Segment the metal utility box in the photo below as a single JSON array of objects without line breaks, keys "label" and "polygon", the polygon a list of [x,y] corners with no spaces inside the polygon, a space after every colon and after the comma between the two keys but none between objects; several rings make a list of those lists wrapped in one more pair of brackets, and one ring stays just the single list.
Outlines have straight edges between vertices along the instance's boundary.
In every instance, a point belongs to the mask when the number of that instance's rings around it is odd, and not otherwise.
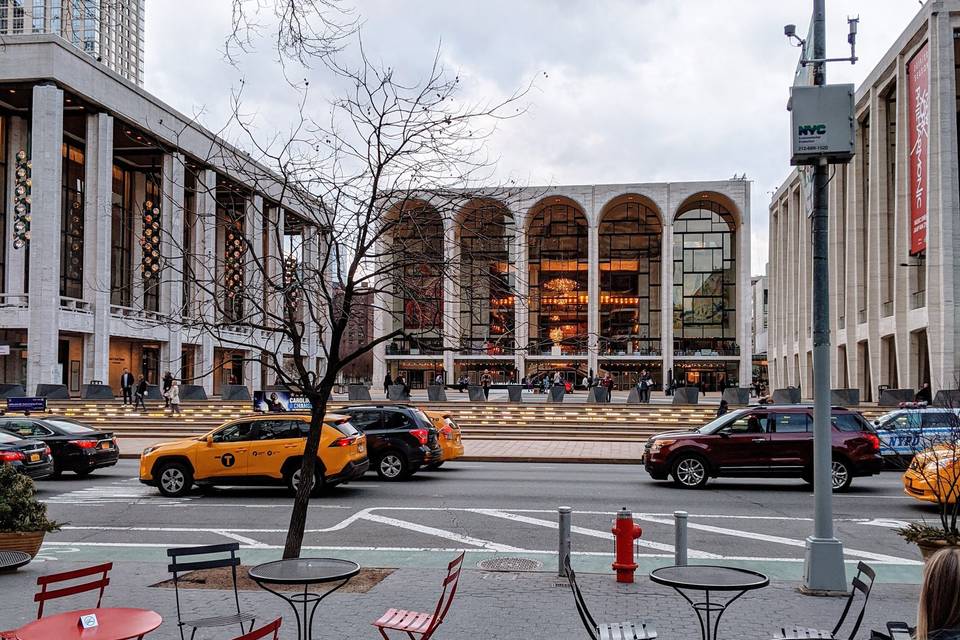
[{"label": "metal utility box", "polygon": [[790,108],[791,112],[792,165],[817,164],[822,157],[831,163],[847,163],[853,158],[855,147],[854,84],[821,86],[795,86],[791,88]]}]

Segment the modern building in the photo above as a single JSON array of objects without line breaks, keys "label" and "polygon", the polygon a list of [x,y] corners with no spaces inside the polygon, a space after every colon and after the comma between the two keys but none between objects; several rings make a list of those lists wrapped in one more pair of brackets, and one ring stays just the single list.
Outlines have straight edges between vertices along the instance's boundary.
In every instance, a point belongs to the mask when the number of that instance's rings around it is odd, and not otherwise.
[{"label": "modern building", "polygon": [[[958,106],[960,98],[960,1],[930,0],[924,6],[879,61],[855,93],[856,155],[851,163],[830,168],[830,277],[831,383],[834,388],[859,388],[861,400],[877,400],[879,387],[914,388],[927,381],[934,389],[957,388],[960,368],[960,327],[957,304],[960,299],[960,192],[958,188]],[[770,298],[769,363],[772,388],[799,387],[806,398],[812,388],[812,263],[808,207],[810,192],[801,172],[794,170],[774,195],[770,207],[769,276]]]},{"label": "modern building", "polygon": [[[255,274],[231,261],[231,255],[249,245],[273,265],[291,259],[316,262],[323,242],[302,204],[285,201],[278,180],[244,154],[58,36],[31,34],[5,39],[0,64],[0,344],[0,383],[24,385],[30,394],[41,384],[63,384],[76,396],[84,383],[99,381],[115,386],[124,367],[155,383],[166,369],[185,381],[203,385],[209,394],[218,393],[223,382],[259,387],[275,382],[259,360],[262,350],[283,355],[290,349],[274,332],[252,328],[247,314],[234,302],[239,287],[254,287]],[[322,369],[320,328],[305,318],[310,363]],[[198,329],[198,316],[217,326],[215,331]],[[162,244],[179,240],[180,256]]]},{"label": "modern building", "polygon": [[752,299],[752,329],[753,381],[768,385],[768,365],[767,354],[769,333],[768,328],[769,293],[766,275],[755,276],[751,279]]},{"label": "modern building", "polygon": [[32,34],[52,34],[60,37],[122,77],[142,87],[144,74],[144,0],[0,0],[0,38],[6,43],[10,37]]},{"label": "modern building", "polygon": [[[373,337],[373,292],[362,289],[355,294],[355,307],[349,318],[345,333],[342,339],[340,353],[344,355],[351,353],[367,345]],[[373,380],[373,353],[369,351],[345,365],[341,371],[341,380],[343,384],[370,382],[380,382]]]},{"label": "modern building", "polygon": [[[511,191],[509,201],[478,197],[454,211],[441,202],[419,201],[408,228],[401,222],[392,237],[417,240],[415,250],[446,264],[457,258],[459,271],[431,289],[420,287],[418,296],[406,292],[379,293],[374,313],[374,336],[385,336],[397,330],[420,337],[415,342],[399,339],[379,347],[374,354],[374,381],[403,374],[410,386],[420,387],[442,372],[449,383],[465,375],[474,381],[487,369],[498,383],[560,371],[569,380],[579,382],[590,371],[611,373],[621,387],[630,384],[646,368],[660,385],[672,378],[708,391],[751,382],[750,183],[745,180],[719,181],[549,187],[532,187]],[[430,277],[429,267],[416,277]]]}]

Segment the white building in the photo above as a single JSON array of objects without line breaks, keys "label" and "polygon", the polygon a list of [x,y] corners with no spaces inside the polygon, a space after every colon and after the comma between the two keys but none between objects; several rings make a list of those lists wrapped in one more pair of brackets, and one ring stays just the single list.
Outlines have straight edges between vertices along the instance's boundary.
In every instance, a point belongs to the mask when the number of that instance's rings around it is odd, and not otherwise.
[{"label": "white building", "polygon": [[407,300],[401,294],[381,296],[374,313],[374,335],[382,336],[402,328],[426,336],[415,345],[402,339],[379,347],[374,354],[374,382],[401,374],[413,387],[422,386],[442,372],[449,383],[465,375],[475,382],[482,371],[489,369],[497,383],[559,371],[570,380],[578,382],[590,371],[611,373],[621,387],[632,384],[641,370],[647,369],[659,385],[672,378],[712,391],[734,384],[748,385],[751,379],[750,184],[747,180],[725,181],[543,187],[522,188],[509,203],[480,198],[447,215],[448,206],[426,202],[416,205],[416,236],[429,245],[418,250],[449,257],[481,256],[462,266],[459,277],[436,288],[436,326],[424,327],[422,314],[415,312],[425,296]]},{"label": "white building", "polygon": [[[58,37],[50,35],[24,35],[5,40],[0,62],[0,305],[0,384],[23,384],[29,394],[40,384],[63,384],[76,396],[84,383],[98,380],[118,388],[119,375],[125,367],[155,383],[166,369],[185,381],[203,386],[209,394],[219,393],[221,384],[232,382],[258,388],[273,382],[258,358],[261,350],[283,354],[289,350],[273,333],[245,328],[226,312],[208,319],[221,325],[217,335],[188,328],[188,319],[212,312],[211,299],[231,286],[253,286],[250,273],[224,273],[225,253],[238,236],[279,262],[285,254],[273,230],[283,229],[282,244],[302,246],[301,260],[312,261],[321,249],[318,232],[306,222],[312,218],[296,204],[279,199],[280,187],[268,172],[194,122]],[[321,368],[318,327],[307,317],[307,349]],[[182,239],[180,255],[156,244],[165,238]]]},{"label": "white building", "polygon": [[[830,168],[830,228],[831,383],[834,388],[859,388],[861,400],[876,400],[878,385],[914,389],[929,381],[934,390],[957,387],[960,358],[960,324],[957,319],[960,296],[960,191],[958,187],[958,111],[960,56],[960,1],[932,0],[927,2],[866,78],[856,92],[856,155],[851,163]],[[769,363],[772,389],[799,385],[805,397],[812,388],[811,278],[812,268],[810,228],[801,176],[794,170],[771,199],[769,252],[770,310]]]},{"label": "white building", "polygon": [[124,78],[142,86],[144,73],[144,0],[0,0],[0,35],[6,43],[10,37],[31,34],[48,34],[57,35]]}]

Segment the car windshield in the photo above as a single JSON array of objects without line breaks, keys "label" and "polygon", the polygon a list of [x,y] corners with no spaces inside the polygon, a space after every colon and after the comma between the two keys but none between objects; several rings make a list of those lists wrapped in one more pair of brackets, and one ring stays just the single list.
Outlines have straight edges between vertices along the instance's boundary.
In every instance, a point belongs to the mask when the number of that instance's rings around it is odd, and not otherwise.
[{"label": "car windshield", "polygon": [[95,429],[73,421],[60,419],[47,419],[44,421],[66,433],[73,434],[84,434],[94,432]]},{"label": "car windshield", "polygon": [[728,413],[715,419],[699,428],[695,430],[697,433],[704,434],[710,434],[748,411],[747,409],[740,409]]}]

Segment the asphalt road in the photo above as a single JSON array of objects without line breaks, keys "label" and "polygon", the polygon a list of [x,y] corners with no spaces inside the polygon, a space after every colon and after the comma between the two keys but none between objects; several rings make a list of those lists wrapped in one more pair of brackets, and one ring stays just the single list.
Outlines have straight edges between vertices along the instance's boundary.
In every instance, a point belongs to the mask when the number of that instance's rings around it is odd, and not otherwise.
[{"label": "asphalt road", "polygon": [[[661,565],[673,555],[673,510],[688,511],[690,559],[761,568],[773,577],[796,580],[801,576],[805,537],[812,532],[813,497],[810,487],[798,480],[728,480],[712,482],[705,490],[687,491],[650,480],[640,466],[494,463],[448,463],[441,471],[420,473],[408,482],[388,483],[373,476],[335,489],[311,502],[303,555],[333,555],[353,558],[367,566],[428,566],[435,563],[435,550],[467,549],[479,559],[496,556],[524,557],[555,565],[557,542],[556,507],[566,504],[574,509],[573,549],[580,565],[608,571],[613,545],[609,527],[615,511],[624,506],[634,512],[644,530],[638,547],[641,569]],[[136,461],[126,461],[81,480],[67,473],[61,480],[38,482],[39,497],[48,503],[51,517],[68,525],[46,539],[44,556],[90,561],[108,558],[163,562],[165,547],[239,541],[246,564],[277,557],[283,544],[292,501],[283,488],[219,489],[210,494],[194,493],[179,499],[165,498],[137,481]],[[862,559],[881,567],[880,580],[914,583],[919,576],[919,553],[895,534],[894,528],[912,520],[937,518],[934,511],[902,494],[899,474],[890,472],[877,477],[856,479],[850,492],[835,496],[836,535],[843,541],[850,564]]]}]

